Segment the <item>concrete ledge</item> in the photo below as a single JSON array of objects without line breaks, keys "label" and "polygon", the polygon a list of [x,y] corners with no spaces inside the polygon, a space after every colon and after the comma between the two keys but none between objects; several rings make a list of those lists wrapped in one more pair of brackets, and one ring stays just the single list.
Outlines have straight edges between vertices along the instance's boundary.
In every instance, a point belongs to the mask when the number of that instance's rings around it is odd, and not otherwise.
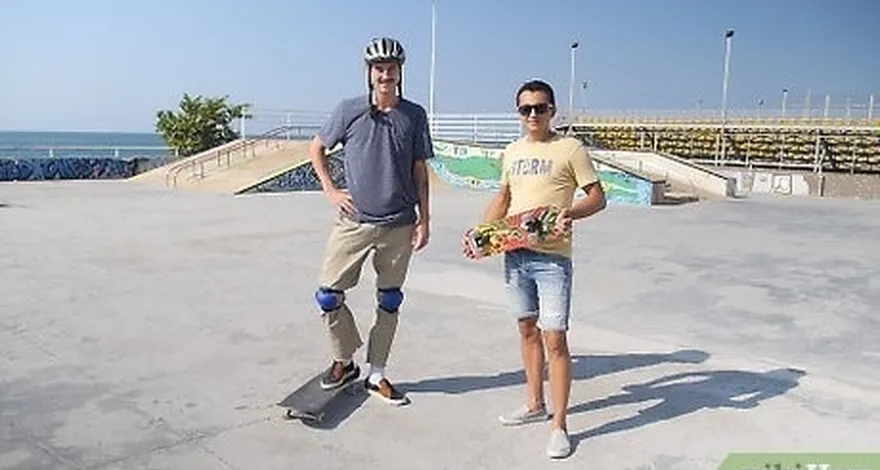
[{"label": "concrete ledge", "polygon": [[704,197],[727,198],[736,196],[736,183],[735,179],[685,160],[671,155],[649,152],[619,151],[612,150],[594,150],[596,154],[617,162],[629,168],[665,179],[681,190],[687,191]]}]

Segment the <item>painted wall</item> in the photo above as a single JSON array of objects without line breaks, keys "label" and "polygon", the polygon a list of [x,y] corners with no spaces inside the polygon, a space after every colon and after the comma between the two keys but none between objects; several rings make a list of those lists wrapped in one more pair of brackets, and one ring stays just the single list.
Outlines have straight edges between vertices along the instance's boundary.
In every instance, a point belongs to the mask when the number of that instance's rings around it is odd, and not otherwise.
[{"label": "painted wall", "polygon": [[736,190],[738,194],[756,193],[761,194],[802,195],[810,195],[810,188],[806,180],[803,175],[784,171],[783,172],[763,171],[725,171],[725,173],[734,178],[736,182]]},{"label": "painted wall", "polygon": [[137,164],[132,160],[125,160],[109,158],[36,158],[32,159],[0,159],[0,181],[28,181],[72,179],[111,179],[126,178],[134,173]]},{"label": "painted wall", "polygon": [[[435,158],[430,161],[431,168],[437,176],[451,186],[471,190],[493,190],[498,188],[500,176],[500,149],[448,143],[444,142],[434,142]],[[653,185],[650,181],[600,162],[596,162],[597,169],[609,203],[641,205],[648,205],[652,204]],[[244,193],[304,191],[321,191],[321,186],[313,167],[308,161],[288,171],[243,192]],[[336,185],[344,188],[344,160],[338,155],[330,155],[330,171]]]},{"label": "painted wall", "polygon": [[785,170],[761,169],[748,170],[728,168],[722,171],[736,180],[736,186],[738,194],[768,194],[784,196],[812,196],[869,199],[880,199],[880,174],[825,173],[821,175],[811,172]]},{"label": "painted wall", "polygon": [[0,181],[31,181],[54,180],[113,179],[123,179],[172,161],[168,158],[136,158],[130,159],[108,158],[87,158],[68,157],[64,158],[42,158],[22,159],[6,158],[0,159]]},{"label": "painted wall", "polygon": [[[430,163],[432,168],[437,175],[449,184],[456,187],[475,190],[493,190],[498,188],[501,174],[500,158],[501,148],[488,148],[444,142],[434,142],[435,157]],[[596,161],[596,168],[609,203],[644,205],[650,205],[652,201],[653,185],[650,181],[612,166]],[[582,192],[578,191],[577,197],[582,196]]]},{"label": "painted wall", "polygon": [[[241,194],[271,192],[312,191],[321,191],[321,185],[313,166],[307,161],[281,174],[242,192]],[[330,155],[328,163],[332,180],[338,188],[345,188],[344,169],[344,162],[340,155],[335,153]]]}]

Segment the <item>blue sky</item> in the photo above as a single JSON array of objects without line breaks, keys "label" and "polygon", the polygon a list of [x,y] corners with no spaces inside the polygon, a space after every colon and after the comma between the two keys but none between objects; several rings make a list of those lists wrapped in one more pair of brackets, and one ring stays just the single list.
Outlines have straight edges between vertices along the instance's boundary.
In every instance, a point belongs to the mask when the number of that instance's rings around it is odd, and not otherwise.
[{"label": "blue sky", "polygon": [[[253,103],[257,111],[286,109],[328,111],[340,99],[366,90],[360,53],[369,37],[388,34],[400,38],[409,56],[404,78],[406,95],[428,107],[431,0],[179,0],[126,1],[122,0],[2,0],[0,7],[0,130],[71,130],[152,131],[156,109],[175,108],[182,94],[230,95],[233,100]],[[515,87],[530,77],[544,77],[556,87],[561,105],[568,106],[569,43],[578,40],[577,82],[588,80],[587,92],[576,90],[575,105],[603,109],[694,109],[700,99],[704,108],[721,106],[725,29],[734,28],[729,101],[733,108],[753,107],[759,99],[778,109],[784,87],[790,88],[789,106],[797,106],[810,88],[817,104],[827,92],[838,106],[848,94],[864,106],[872,92],[880,96],[880,2],[869,0],[713,0],[545,0],[437,0],[436,112],[446,113],[511,112]]]}]

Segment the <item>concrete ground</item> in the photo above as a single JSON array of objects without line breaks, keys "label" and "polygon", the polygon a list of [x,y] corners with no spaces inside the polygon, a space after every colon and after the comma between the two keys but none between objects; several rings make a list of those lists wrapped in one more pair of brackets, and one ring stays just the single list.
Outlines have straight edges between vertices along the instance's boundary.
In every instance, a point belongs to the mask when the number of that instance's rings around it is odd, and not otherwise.
[{"label": "concrete ground", "polygon": [[[266,194],[238,197],[159,189],[123,182],[78,181],[0,184],[0,269],[0,469],[308,469],[381,468],[388,470],[585,468],[598,469],[713,469],[730,451],[880,451],[880,240],[880,202],[760,198],[656,208],[616,206],[578,225],[574,311],[570,342],[575,361],[569,427],[577,446],[569,458],[553,463],[543,455],[549,425],[500,428],[496,415],[522,403],[524,391],[515,326],[504,311],[499,259],[471,262],[459,256],[458,235],[480,215],[488,195],[452,190],[434,192],[432,243],[414,261],[388,374],[410,394],[411,405],[396,409],[364,396],[347,397],[322,429],[285,420],[275,403],[328,363],[328,341],[311,299],[332,212],[319,194]],[[361,286],[349,295],[365,335],[372,319],[373,273],[368,263]]]}]

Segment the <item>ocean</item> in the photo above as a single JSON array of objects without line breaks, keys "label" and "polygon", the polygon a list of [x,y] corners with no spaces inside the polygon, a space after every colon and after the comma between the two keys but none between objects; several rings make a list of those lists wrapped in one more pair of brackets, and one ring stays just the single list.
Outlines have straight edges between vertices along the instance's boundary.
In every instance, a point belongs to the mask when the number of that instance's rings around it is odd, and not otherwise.
[{"label": "ocean", "polygon": [[74,158],[114,158],[129,159],[137,157],[146,158],[159,158],[173,155],[173,151],[168,148],[160,135],[153,133],[80,132],[42,132],[0,131],[0,158],[12,158],[25,159],[63,157]]}]

